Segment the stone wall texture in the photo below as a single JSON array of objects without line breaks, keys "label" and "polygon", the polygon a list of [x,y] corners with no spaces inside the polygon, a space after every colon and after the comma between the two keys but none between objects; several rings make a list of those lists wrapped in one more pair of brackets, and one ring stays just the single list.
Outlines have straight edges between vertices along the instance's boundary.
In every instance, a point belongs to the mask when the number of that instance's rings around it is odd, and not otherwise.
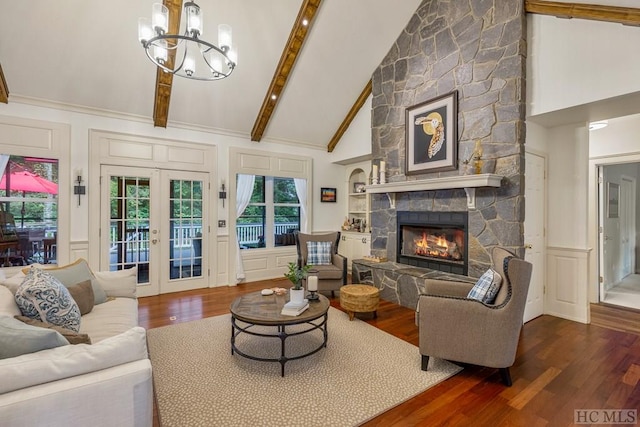
[{"label": "stone wall texture", "polygon": [[[477,209],[469,211],[469,276],[480,276],[490,265],[490,249],[496,245],[505,247],[523,257],[525,103],[526,23],[522,0],[424,0],[373,76],[372,133],[373,164],[385,159],[387,166],[387,182],[444,177],[462,174],[462,165],[471,155],[476,141],[481,140],[485,162],[483,172],[504,176],[501,188],[479,188],[476,192]],[[405,113],[407,108],[452,92],[458,93],[458,170],[409,176],[405,175]],[[396,205],[393,209],[386,194],[372,194],[372,253],[395,262],[396,228],[395,210],[428,211],[467,211],[466,194],[462,189],[423,191],[396,194]]]}]

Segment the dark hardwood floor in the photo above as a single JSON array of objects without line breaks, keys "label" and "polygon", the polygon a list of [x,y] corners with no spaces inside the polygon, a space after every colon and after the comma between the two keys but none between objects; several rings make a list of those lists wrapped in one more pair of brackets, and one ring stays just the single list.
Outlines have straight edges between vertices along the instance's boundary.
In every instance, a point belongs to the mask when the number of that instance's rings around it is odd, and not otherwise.
[{"label": "dark hardwood floor", "polygon": [[[640,409],[640,336],[637,332],[640,319],[640,312],[624,312],[617,322],[615,309],[597,306],[593,321],[600,319],[622,330],[627,323],[636,333],[607,327],[582,324],[549,316],[542,316],[527,323],[523,329],[515,363],[511,369],[513,387],[502,386],[498,370],[466,365],[462,372],[368,422],[364,426],[430,426],[449,425],[474,426],[574,426],[574,411],[581,409]],[[268,287],[287,286],[286,278],[239,285],[169,294],[139,299],[139,320],[142,327],[153,328],[228,313],[230,304],[238,295]],[[415,324],[413,311],[382,300],[376,319],[367,314],[358,316],[372,325],[412,344],[418,345],[418,330]],[[340,309],[338,298],[331,298],[331,305]]]}]

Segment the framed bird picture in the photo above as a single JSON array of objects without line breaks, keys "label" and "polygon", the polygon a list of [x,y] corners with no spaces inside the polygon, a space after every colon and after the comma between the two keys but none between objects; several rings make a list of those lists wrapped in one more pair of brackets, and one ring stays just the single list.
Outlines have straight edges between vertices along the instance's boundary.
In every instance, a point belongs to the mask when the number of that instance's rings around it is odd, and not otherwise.
[{"label": "framed bird picture", "polygon": [[406,109],[406,167],[405,174],[410,175],[457,169],[457,90],[447,94],[410,107]]}]

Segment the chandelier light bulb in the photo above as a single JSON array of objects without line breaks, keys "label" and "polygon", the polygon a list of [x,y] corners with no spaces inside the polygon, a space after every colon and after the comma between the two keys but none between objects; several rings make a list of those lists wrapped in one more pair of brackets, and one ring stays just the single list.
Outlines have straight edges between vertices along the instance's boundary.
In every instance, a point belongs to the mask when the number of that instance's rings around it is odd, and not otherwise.
[{"label": "chandelier light bulb", "polygon": [[231,48],[232,44],[232,31],[231,26],[225,24],[220,24],[218,27],[218,40],[219,46],[222,50],[226,52]]},{"label": "chandelier light bulb", "polygon": [[140,42],[144,44],[150,39],[154,36],[153,30],[149,19],[144,17],[138,18],[138,37]]},{"label": "chandelier light bulb", "polygon": [[168,29],[168,8],[160,3],[154,3],[152,6],[152,26],[157,34],[165,34]]},{"label": "chandelier light bulb", "polygon": [[167,44],[166,40],[160,40],[156,41],[153,47],[154,47],[154,56],[156,60],[159,64],[163,65],[166,63],[167,59]]},{"label": "chandelier light bulb", "polygon": [[[234,64],[234,66],[237,65],[238,57],[237,50],[234,45],[234,47],[230,49],[227,53],[227,56],[230,62]],[[232,65],[230,64],[226,64],[230,66]]]},{"label": "chandelier light bulb", "polygon": [[195,37],[202,35],[203,31],[203,25],[202,27],[203,18],[202,13],[198,5],[192,2],[187,2],[184,7],[186,15],[187,29],[188,33]]},{"label": "chandelier light bulb", "polygon": [[222,69],[222,64],[221,57],[218,55],[213,54],[212,53],[210,62],[213,74],[219,73]]},{"label": "chandelier light bulb", "polygon": [[183,67],[185,72],[187,76],[191,77],[195,72],[196,68],[195,60],[193,56],[190,52],[188,52],[185,58]]}]

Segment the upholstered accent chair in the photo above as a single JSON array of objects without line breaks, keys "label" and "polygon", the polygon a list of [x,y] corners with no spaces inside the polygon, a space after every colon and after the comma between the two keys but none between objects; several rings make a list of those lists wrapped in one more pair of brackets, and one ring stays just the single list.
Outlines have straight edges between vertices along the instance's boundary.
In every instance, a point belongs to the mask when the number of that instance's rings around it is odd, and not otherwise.
[{"label": "upholstered accent chair", "polygon": [[[332,296],[335,296],[335,291],[347,283],[347,258],[338,253],[338,245],[340,241],[341,232],[335,232],[323,234],[307,234],[296,231],[295,237],[298,259],[298,265],[301,267],[308,264],[313,265],[312,269],[317,270],[318,280],[318,290],[321,292],[331,291]],[[322,263],[313,262],[309,262],[310,255],[309,248],[314,248],[314,245],[323,246],[328,249],[327,257]]]},{"label": "upholstered accent chair", "polygon": [[419,330],[419,349],[422,356],[422,370],[427,370],[429,357],[436,357],[452,361],[499,369],[504,383],[510,387],[512,383],[509,368],[513,365],[523,322],[523,317],[532,269],[532,265],[502,248],[497,247],[492,250],[492,268],[502,276],[501,286],[493,303],[489,304],[467,297],[474,284],[441,280],[428,280],[425,286],[425,293],[419,296],[417,319]]}]

